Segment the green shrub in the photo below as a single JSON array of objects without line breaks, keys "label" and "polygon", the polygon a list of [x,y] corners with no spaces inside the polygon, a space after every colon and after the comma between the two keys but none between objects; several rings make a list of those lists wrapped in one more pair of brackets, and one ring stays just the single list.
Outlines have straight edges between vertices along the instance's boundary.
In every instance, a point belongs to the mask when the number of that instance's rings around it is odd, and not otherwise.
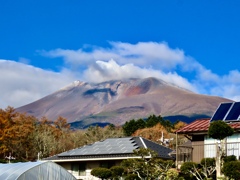
[{"label": "green shrub", "polygon": [[195,172],[195,169],[199,169],[199,164],[198,164],[194,162],[184,162],[181,166],[180,170],[181,172],[181,176],[185,178],[183,179],[189,180],[193,180],[197,178],[190,172]]},{"label": "green shrub", "polygon": [[6,159],[0,159],[0,163],[7,163]]},{"label": "green shrub", "polygon": [[226,163],[232,161],[236,161],[237,159],[235,155],[229,155],[231,156],[225,156],[223,159],[225,164]]},{"label": "green shrub", "polygon": [[91,174],[92,175],[102,179],[106,179],[112,176],[112,174],[111,170],[110,170],[106,168],[99,167],[97,168],[92,169]]},{"label": "green shrub", "polygon": [[197,163],[193,162],[184,162],[181,166],[181,168],[180,169],[183,174],[187,174],[191,171],[193,171],[193,169],[198,167],[199,165]]},{"label": "green shrub", "polygon": [[185,178],[183,177],[178,177],[178,180],[185,180]]},{"label": "green shrub", "polygon": [[140,178],[135,174],[128,174],[125,178],[125,180],[140,180]]},{"label": "green shrub", "polygon": [[184,174],[180,172],[179,171],[179,175],[178,180],[196,180],[195,176],[193,176],[193,175],[189,173],[190,174]]},{"label": "green shrub", "polygon": [[121,177],[122,176],[124,172],[124,168],[121,166],[114,166],[110,168],[110,169],[112,173],[112,177],[116,177],[114,178],[118,177]]},{"label": "green shrub", "polygon": [[179,173],[178,173],[177,169],[171,168],[167,171],[166,176],[167,174],[166,179],[167,180],[175,180],[180,179],[178,177]]},{"label": "green shrub", "polygon": [[229,179],[240,179],[240,161],[231,161],[224,163],[222,171],[225,176],[229,177]]},{"label": "green shrub", "polygon": [[233,128],[223,121],[219,120],[217,121],[215,121],[211,122],[210,126],[208,130],[208,135],[214,139],[222,140],[228,136],[231,136],[234,132]]},{"label": "green shrub", "polygon": [[202,167],[202,171],[205,172],[208,178],[216,179],[216,162],[215,158],[203,158],[200,163]]},{"label": "green shrub", "polygon": [[203,158],[200,163],[203,167],[204,166],[210,167],[211,166],[212,167],[216,165],[215,160],[215,158]]}]

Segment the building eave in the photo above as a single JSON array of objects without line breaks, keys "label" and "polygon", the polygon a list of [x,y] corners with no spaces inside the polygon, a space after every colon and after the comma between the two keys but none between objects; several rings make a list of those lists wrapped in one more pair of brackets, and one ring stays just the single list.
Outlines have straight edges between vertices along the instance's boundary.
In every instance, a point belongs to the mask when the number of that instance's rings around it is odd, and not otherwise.
[{"label": "building eave", "polygon": [[[126,156],[124,157],[119,157],[111,158],[113,157],[99,158],[87,158],[89,159],[84,158],[68,159],[62,159],[54,160],[50,160],[48,161],[57,162],[68,162],[83,161],[97,161],[112,160],[122,160],[129,159],[142,158],[138,156],[131,156],[133,157]],[[146,158],[150,158],[150,156],[146,156],[148,157],[144,157]]]}]

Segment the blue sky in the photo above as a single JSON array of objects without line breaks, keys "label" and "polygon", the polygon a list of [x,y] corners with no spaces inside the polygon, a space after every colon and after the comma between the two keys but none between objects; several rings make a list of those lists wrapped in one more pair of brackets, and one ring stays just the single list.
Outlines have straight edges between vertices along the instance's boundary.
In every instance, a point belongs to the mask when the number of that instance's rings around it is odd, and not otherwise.
[{"label": "blue sky", "polygon": [[239,66],[240,34],[240,1],[236,0],[229,1],[225,0],[174,0],[153,0],[149,1],[143,0],[124,0],[118,1],[102,0],[68,0],[34,1],[28,0],[16,1],[10,0],[6,1],[0,0],[0,81],[1,85],[0,92],[0,109],[9,106],[17,107],[32,102],[49,94],[77,80],[92,82],[99,82],[114,79],[119,79],[133,77],[146,77],[153,76],[198,93],[224,97],[240,101],[240,77]]}]

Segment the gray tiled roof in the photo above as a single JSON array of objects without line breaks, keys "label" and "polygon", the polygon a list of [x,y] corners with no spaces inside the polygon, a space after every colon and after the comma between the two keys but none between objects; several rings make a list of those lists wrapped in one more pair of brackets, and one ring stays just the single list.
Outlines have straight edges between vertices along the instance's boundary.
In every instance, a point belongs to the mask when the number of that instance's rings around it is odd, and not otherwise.
[{"label": "gray tiled roof", "polygon": [[169,148],[158,144],[146,139],[142,138],[142,141],[143,139],[145,146],[146,144],[146,147],[154,151],[158,154],[158,157],[165,159],[169,159],[171,158],[169,154],[173,151],[173,150]]},{"label": "gray tiled roof", "polygon": [[119,154],[132,153],[133,151],[134,150],[138,148],[138,147],[133,138],[112,138],[101,141],[100,141],[90,145],[88,145],[59,154],[58,156],[73,156],[92,155],[115,154]]},{"label": "gray tiled roof", "polygon": [[96,142],[93,144],[88,145],[68,151],[59,154],[51,157],[47,158],[48,160],[75,159],[101,158],[121,157],[126,156],[133,156],[133,151],[140,148],[149,148],[157,152],[159,157],[166,159],[170,159],[172,158],[168,155],[172,150],[169,148],[163,146],[141,137],[126,137],[124,138],[110,138],[103,141]]}]

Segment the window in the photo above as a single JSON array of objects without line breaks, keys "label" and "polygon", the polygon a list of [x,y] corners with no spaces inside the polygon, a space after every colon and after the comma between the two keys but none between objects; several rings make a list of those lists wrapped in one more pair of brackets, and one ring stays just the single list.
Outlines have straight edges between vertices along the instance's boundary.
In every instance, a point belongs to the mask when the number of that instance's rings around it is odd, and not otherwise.
[{"label": "window", "polygon": [[240,153],[240,142],[239,144],[240,140],[240,135],[238,134],[233,134],[232,136],[228,137],[227,138],[227,148],[226,146],[227,150],[227,156],[234,155],[238,158],[236,159],[239,159]]},{"label": "window", "polygon": [[109,168],[110,168],[115,165],[115,162],[111,161],[104,161],[100,163],[100,167]]},{"label": "window", "polygon": [[[239,134],[235,134],[231,136],[226,138],[226,142],[227,141],[224,147],[226,152],[225,152],[227,156],[234,155],[238,158],[240,157],[240,136]],[[204,142],[205,145],[204,150],[204,157],[215,157],[216,155],[216,142],[218,142],[218,148],[220,148],[220,141],[215,139],[210,138],[206,136]]]},{"label": "window", "polygon": [[83,163],[75,162],[71,164],[72,175],[73,174],[75,176],[85,176],[86,174],[86,163]]},{"label": "window", "polygon": [[80,163],[79,166],[79,175],[82,176],[86,176],[86,164],[84,163]]},{"label": "window", "polygon": [[[220,143],[220,141],[209,137],[207,136],[205,136],[204,141],[204,157],[207,158],[211,158],[216,157],[216,144],[217,142]],[[219,145],[220,147],[220,144]]]}]

